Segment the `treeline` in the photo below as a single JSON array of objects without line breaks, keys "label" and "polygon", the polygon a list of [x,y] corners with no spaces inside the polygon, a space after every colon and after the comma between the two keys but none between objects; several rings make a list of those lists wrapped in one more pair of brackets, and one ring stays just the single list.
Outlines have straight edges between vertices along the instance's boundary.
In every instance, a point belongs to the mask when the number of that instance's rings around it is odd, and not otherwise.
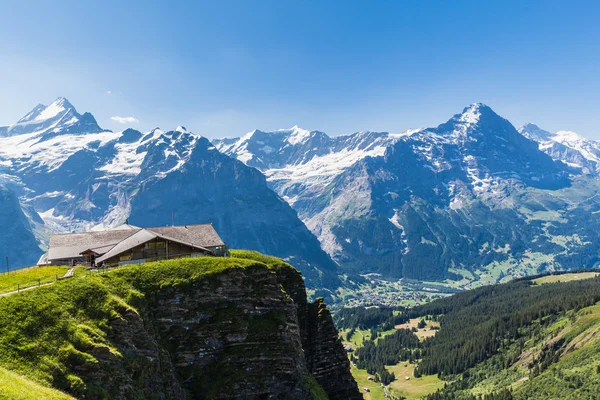
[{"label": "treeline", "polygon": [[416,335],[411,331],[407,329],[401,329],[375,341],[366,341],[363,346],[356,351],[357,360],[356,361],[358,368],[364,369],[373,374],[379,367],[387,365],[395,365],[401,361],[412,361],[420,359],[420,351],[421,343]]},{"label": "treeline", "polygon": [[[503,348],[521,337],[522,328],[529,326],[536,320],[542,324],[551,324],[555,317],[569,310],[577,310],[594,304],[600,301],[600,277],[596,278],[557,284],[533,285],[530,280],[522,280],[500,285],[484,287],[462,293],[418,307],[409,312],[410,317],[424,316],[429,314],[440,315],[441,330],[433,337],[423,342],[422,359],[416,369],[414,374],[437,374],[441,377],[459,374],[494,355]],[[547,365],[544,359],[541,364]]]},{"label": "treeline", "polygon": [[421,358],[420,349],[421,343],[416,335],[411,331],[406,328],[380,338],[376,341],[377,334],[373,335],[371,341],[366,341],[363,346],[356,351],[356,357],[351,355],[352,361],[356,363],[358,368],[367,370],[368,373],[377,375],[380,381],[386,385],[396,379],[393,373],[389,373],[385,368],[386,365],[395,365],[401,361],[413,362]]},{"label": "treeline", "polygon": [[372,307],[368,308],[343,308],[334,314],[334,323],[339,330],[346,329],[361,329],[365,330],[376,329],[383,331],[392,329],[397,325],[407,322],[408,318],[404,307]]}]

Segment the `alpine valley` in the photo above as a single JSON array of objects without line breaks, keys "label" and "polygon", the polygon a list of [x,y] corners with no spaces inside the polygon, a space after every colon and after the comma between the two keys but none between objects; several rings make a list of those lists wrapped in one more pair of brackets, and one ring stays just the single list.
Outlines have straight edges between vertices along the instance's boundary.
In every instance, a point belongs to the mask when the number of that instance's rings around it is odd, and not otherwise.
[{"label": "alpine valley", "polygon": [[213,223],[230,247],[250,249],[282,257],[301,271],[309,288],[345,300],[345,288],[357,288],[368,273],[385,280],[430,281],[459,290],[544,271],[594,267],[600,260],[600,200],[599,196],[600,144],[569,132],[550,133],[530,123],[518,129],[484,104],[473,104],[438,127],[412,130],[399,134],[366,131],[338,137],[297,128],[269,132],[256,130],[239,138],[210,140],[179,127],[173,130],[154,129],[145,133],[130,128],[118,133],[102,129],[91,113],[79,114],[69,101],[61,97],[48,106],[39,105],[13,125],[0,127],[0,224],[12,228],[1,232],[0,255],[8,255],[14,268],[34,264],[46,248],[49,233],[104,229],[126,222],[140,226],[176,224]]}]

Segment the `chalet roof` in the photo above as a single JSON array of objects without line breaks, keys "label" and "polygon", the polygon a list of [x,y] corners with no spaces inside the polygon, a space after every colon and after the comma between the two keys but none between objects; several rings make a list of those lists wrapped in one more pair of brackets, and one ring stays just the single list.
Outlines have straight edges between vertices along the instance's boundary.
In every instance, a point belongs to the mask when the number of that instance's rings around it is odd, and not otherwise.
[{"label": "chalet roof", "polygon": [[223,246],[225,244],[211,224],[202,225],[194,225],[143,229],[130,225],[124,225],[104,231],[80,233],[50,235],[49,249],[47,258],[49,261],[56,260],[75,259],[81,257],[81,253],[91,250],[101,256],[98,261],[112,257],[136,246],[158,237],[177,242],[208,252],[207,247]]},{"label": "chalet roof", "polygon": [[133,235],[120,242],[109,251],[97,259],[97,262],[101,262],[128,251],[142,244],[144,244],[154,239],[158,238],[181,243],[210,254],[210,250],[196,244],[155,232],[150,229],[142,229]]},{"label": "chalet roof", "polygon": [[165,235],[177,241],[181,241],[204,247],[224,246],[225,244],[214,228],[212,224],[200,224],[198,225],[174,226],[169,227],[149,228],[147,230],[157,233],[161,235]]},{"label": "chalet roof", "polygon": [[141,244],[143,244],[157,237],[157,235],[145,229],[141,229],[129,237],[115,245],[112,249],[102,256],[97,259],[98,262],[100,262],[129,250]]},{"label": "chalet roof", "polygon": [[113,246],[142,229],[140,227],[136,230],[127,229],[125,230],[114,230],[82,233],[60,234],[50,235],[48,256],[48,260],[59,260],[64,259],[79,258],[81,253],[87,250],[102,248]]},{"label": "chalet roof", "polygon": [[105,246],[93,247],[80,252],[80,254],[83,254],[88,252],[92,252],[98,255],[101,255],[106,253],[116,246],[114,244],[110,244]]}]

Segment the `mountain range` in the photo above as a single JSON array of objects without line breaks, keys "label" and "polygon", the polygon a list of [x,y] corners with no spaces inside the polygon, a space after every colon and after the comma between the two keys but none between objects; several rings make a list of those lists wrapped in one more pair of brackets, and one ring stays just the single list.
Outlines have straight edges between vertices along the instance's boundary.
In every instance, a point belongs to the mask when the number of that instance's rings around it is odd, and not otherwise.
[{"label": "mountain range", "polygon": [[[298,218],[296,212],[267,186],[265,178],[259,171],[221,153],[205,138],[190,133],[183,126],[167,132],[157,128],[145,133],[130,129],[115,133],[100,128],[90,113],[80,115],[66,99],[59,98],[47,107],[37,106],[16,124],[0,129],[5,137],[0,138],[0,184],[20,198],[23,209],[31,210],[27,232],[6,239],[5,246],[19,248],[22,254],[42,254],[37,245],[27,251],[23,248],[34,236],[43,248],[50,233],[105,229],[129,221],[143,227],[170,225],[173,221],[178,224],[212,223],[230,247],[258,250],[284,258],[299,268],[314,288],[337,283],[336,265],[321,248],[318,241]],[[23,266],[32,264],[32,257],[14,257],[13,266]],[[1,224],[13,224],[7,219],[2,219]]]},{"label": "mountain range", "polygon": [[[461,282],[467,287],[477,281],[491,282],[543,270],[589,267],[598,263],[600,215],[597,196],[600,144],[569,132],[550,133],[530,123],[518,129],[487,106],[476,102],[437,127],[392,134],[384,132],[361,132],[337,137],[296,127],[270,132],[255,130],[239,138],[210,140],[181,128],[164,131],[158,128],[145,133],[130,128],[118,133],[102,129],[90,113],[79,114],[69,101],[61,97],[48,106],[39,105],[13,125],[0,127],[0,184],[13,207],[21,208],[19,218],[23,228],[3,239],[3,245],[25,256],[13,256],[15,266],[29,265],[47,243],[48,233],[103,229],[128,221],[138,226],[158,226],[175,224],[213,223],[230,247],[253,249],[285,258],[302,271],[310,288],[339,287],[338,276],[378,273],[386,277]],[[2,215],[0,223],[15,225],[13,221]]]},{"label": "mountain range", "polygon": [[348,273],[378,273],[388,276],[426,280],[497,281],[506,276],[517,276],[542,270],[593,266],[598,260],[597,235],[592,227],[598,225],[597,176],[597,156],[600,144],[571,133],[550,134],[530,124],[518,129],[484,104],[473,104],[435,128],[409,130],[401,134],[366,132],[332,138],[319,131],[308,132],[299,128],[270,132],[254,131],[240,138],[212,141],[219,150],[261,170],[267,177],[270,187],[295,208],[302,220],[319,239],[324,250]]}]

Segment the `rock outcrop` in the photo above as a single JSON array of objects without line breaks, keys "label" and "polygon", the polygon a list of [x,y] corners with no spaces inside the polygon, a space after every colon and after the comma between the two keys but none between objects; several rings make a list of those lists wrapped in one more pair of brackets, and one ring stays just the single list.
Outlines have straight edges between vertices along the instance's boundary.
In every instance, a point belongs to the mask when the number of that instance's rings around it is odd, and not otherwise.
[{"label": "rock outcrop", "polygon": [[[350,373],[349,361],[340,343],[330,314],[322,300],[308,304],[304,284],[300,273],[280,260],[255,253],[233,251],[234,259],[207,258],[170,261],[124,268],[107,274],[77,278],[16,296],[0,299],[0,308],[16,318],[0,318],[0,345],[6,345],[6,354],[0,356],[0,366],[22,371],[29,379],[47,375],[46,383],[79,398],[136,399],[303,399],[357,400],[362,398]],[[2,338],[24,329],[15,319],[22,314],[44,315],[44,324],[27,338],[29,342],[42,344],[34,358],[24,358],[21,348]],[[22,359],[17,366],[11,364],[16,357]],[[39,304],[42,311],[31,310]]]}]

